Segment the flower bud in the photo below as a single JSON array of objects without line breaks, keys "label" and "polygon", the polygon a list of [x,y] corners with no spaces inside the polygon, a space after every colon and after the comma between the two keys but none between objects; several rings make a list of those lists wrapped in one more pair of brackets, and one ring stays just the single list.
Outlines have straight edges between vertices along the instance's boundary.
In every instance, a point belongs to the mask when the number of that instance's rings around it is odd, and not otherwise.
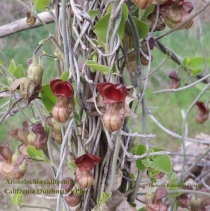
[{"label": "flower bud", "polygon": [[60,123],[56,121],[53,119],[51,118],[53,117],[50,117],[46,119],[47,124],[51,126],[52,128],[52,132],[51,136],[54,141],[58,144],[61,144],[62,142],[62,138],[61,127]]},{"label": "flower bud", "polygon": [[11,131],[10,134],[12,136],[19,141],[25,144],[26,147],[28,145],[27,141],[27,137],[29,133],[28,126],[29,128],[29,126],[27,122],[23,122],[22,124],[22,128],[18,128]]},{"label": "flower bud", "polygon": [[33,16],[28,10],[24,8],[23,11],[25,14],[27,18],[26,17],[26,22],[29,26],[33,26],[34,25],[36,21],[36,17]]},{"label": "flower bud", "polygon": [[72,193],[74,194],[69,194],[69,195],[65,197],[65,199],[68,205],[73,207],[78,205],[81,201],[81,197],[83,197],[81,195],[74,192]]},{"label": "flower bud", "polygon": [[[148,16],[144,21],[149,27],[149,31],[151,31],[153,27],[156,20],[156,13],[154,12],[149,15]],[[160,31],[164,30],[166,25],[159,16],[155,29],[153,30],[156,31]]]},{"label": "flower bud", "polygon": [[13,173],[12,174],[14,179],[21,179],[24,175],[27,169],[27,164],[26,160],[25,155],[21,154],[18,158],[16,162],[15,166],[13,170]]},{"label": "flower bud", "polygon": [[133,3],[137,5],[140,9],[145,9],[149,8],[153,1],[154,0],[132,0]]},{"label": "flower bud", "polygon": [[72,189],[74,185],[74,184],[73,180],[69,177],[65,177],[62,181],[62,184],[61,189],[65,190],[66,192],[67,193],[72,190]]},{"label": "flower bud", "polygon": [[35,64],[33,63],[29,65],[28,70],[28,78],[32,79],[35,83],[35,84],[39,84],[42,85],[42,78],[44,71],[43,67],[39,64]]},{"label": "flower bud", "polygon": [[89,171],[81,171],[78,167],[76,170],[76,180],[79,186],[84,189],[87,188],[89,188],[92,184],[94,180],[94,178],[91,172]]},{"label": "flower bud", "polygon": [[53,106],[52,113],[53,117],[57,122],[64,123],[69,119],[69,117],[73,110],[73,100],[70,98],[62,96],[59,96],[58,99],[58,101],[54,107]]},{"label": "flower bud", "polygon": [[37,150],[43,149],[45,146],[48,140],[48,129],[43,127],[41,123],[35,123],[32,127],[32,131],[34,132],[36,136],[36,141],[35,139],[34,145]]},{"label": "flower bud", "polygon": [[197,198],[198,199],[192,199],[190,205],[190,207],[191,211],[200,211],[201,207],[201,199]]},{"label": "flower bud", "polygon": [[26,18],[26,22],[28,26],[33,26],[34,25],[36,21],[36,17],[32,16],[28,17],[30,18]]},{"label": "flower bud", "polygon": [[125,109],[123,105],[123,103],[113,103],[108,105],[108,109],[106,111],[103,116],[103,122],[107,130],[111,132],[116,131],[118,131],[122,126],[124,121],[125,115]]}]

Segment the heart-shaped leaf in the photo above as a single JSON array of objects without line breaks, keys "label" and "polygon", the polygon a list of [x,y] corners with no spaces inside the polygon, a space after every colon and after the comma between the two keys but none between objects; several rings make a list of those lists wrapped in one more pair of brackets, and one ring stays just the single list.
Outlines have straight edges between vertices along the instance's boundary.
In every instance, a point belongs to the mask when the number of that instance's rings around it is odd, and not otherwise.
[{"label": "heart-shaped leaf", "polygon": [[57,98],[54,96],[52,92],[49,84],[45,84],[47,85],[42,86],[41,96],[42,102],[43,100],[44,105],[48,111],[48,112],[52,112],[51,111],[53,107],[56,103],[57,102]]},{"label": "heart-shaped leaf", "polygon": [[85,64],[90,67],[91,67],[91,68],[93,72],[98,71],[104,75],[109,75],[111,71],[112,70],[108,67],[104,65],[98,64],[100,63],[95,62],[92,60],[87,60]]}]

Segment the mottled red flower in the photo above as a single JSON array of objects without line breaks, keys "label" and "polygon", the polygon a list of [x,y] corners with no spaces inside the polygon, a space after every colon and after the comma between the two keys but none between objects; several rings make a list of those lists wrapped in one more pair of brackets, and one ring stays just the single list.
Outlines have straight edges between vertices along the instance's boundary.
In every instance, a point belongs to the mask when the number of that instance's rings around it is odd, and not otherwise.
[{"label": "mottled red flower", "polygon": [[74,93],[74,90],[71,84],[67,81],[64,82],[60,79],[55,79],[50,82],[50,87],[52,91],[55,96],[59,96],[70,97],[68,98],[73,97]]},{"label": "mottled red flower", "polygon": [[167,211],[167,208],[165,204],[163,204],[162,199],[167,196],[168,193],[166,189],[161,187],[158,187],[155,192],[153,196],[153,194],[146,194],[146,198],[145,196],[146,202],[146,210],[149,211]]},{"label": "mottled red flower", "polygon": [[105,103],[110,104],[118,102],[122,102],[124,101],[127,94],[127,90],[125,86],[122,84],[114,84],[106,82],[102,82],[104,83],[98,83],[96,87],[101,96],[102,96],[104,104]]},{"label": "mottled red flower", "polygon": [[75,159],[75,163],[76,165],[80,170],[81,171],[91,171],[97,163],[99,163],[101,159],[100,157],[90,154],[83,154],[83,155]]},{"label": "mottled red flower", "polygon": [[5,145],[0,145],[0,154],[4,159],[5,160],[9,162],[13,161],[12,160],[12,155],[14,154],[13,151],[7,142],[6,141]]},{"label": "mottled red flower", "polygon": [[197,104],[195,105],[199,108],[197,109],[201,112],[196,116],[196,122],[201,124],[203,123],[208,119],[209,115],[209,109],[207,108],[206,107],[204,103],[199,101],[195,103]]}]

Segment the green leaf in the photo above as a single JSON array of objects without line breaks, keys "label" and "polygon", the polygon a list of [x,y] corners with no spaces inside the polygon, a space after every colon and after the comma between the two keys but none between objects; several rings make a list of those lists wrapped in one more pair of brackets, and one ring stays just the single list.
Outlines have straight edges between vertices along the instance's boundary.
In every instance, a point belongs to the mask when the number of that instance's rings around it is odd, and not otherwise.
[{"label": "green leaf", "polygon": [[94,16],[96,16],[100,17],[101,13],[99,11],[95,10],[89,10],[88,14],[89,14],[92,19],[96,17]]},{"label": "green leaf", "polygon": [[112,69],[113,74],[117,74],[118,72],[118,70],[116,62],[115,61]]},{"label": "green leaf", "polygon": [[81,124],[80,117],[79,119],[79,115],[75,110],[74,113],[74,117],[77,123],[80,124]]},{"label": "green leaf", "polygon": [[21,206],[23,203],[23,193],[15,193],[12,198],[12,201],[14,205]]},{"label": "green leaf", "polygon": [[179,205],[178,201],[175,199],[173,205],[174,203],[173,207],[173,211],[176,211],[178,209]]},{"label": "green leaf", "polygon": [[110,3],[107,9],[106,14],[108,14],[112,12],[113,3]]},{"label": "green leaf", "polygon": [[98,71],[104,75],[109,75],[111,71],[112,70],[108,67],[104,65],[102,65],[98,63],[91,60],[87,60],[85,64],[90,67],[91,67],[91,68],[93,72]]},{"label": "green leaf", "polygon": [[138,146],[140,145],[136,142],[133,146],[130,151],[131,153],[135,154]]},{"label": "green leaf", "polygon": [[36,2],[36,6],[38,10],[42,11],[46,9],[46,7],[50,4],[50,0],[37,0]]},{"label": "green leaf", "polygon": [[158,170],[164,172],[164,173],[169,172],[172,170],[172,167],[170,159],[168,155],[154,155],[154,156],[152,161],[148,159],[144,159],[142,160],[142,164],[146,166],[146,167],[150,167]]},{"label": "green leaf", "polygon": [[27,149],[28,156],[31,158],[39,160],[41,159],[42,161],[44,159],[44,155],[42,151],[41,150],[37,150],[34,146],[28,146]]},{"label": "green leaf", "polygon": [[51,85],[47,84],[43,86],[42,87],[41,96],[42,102],[43,100],[44,105],[48,111],[48,112],[52,112],[51,111],[53,107],[56,103],[57,99],[53,94],[50,88],[50,86]]},{"label": "green leaf", "polygon": [[122,40],[124,36],[125,22],[127,21],[128,17],[128,9],[125,3],[123,3],[122,8],[122,16],[120,24],[118,30],[118,34],[120,39],[120,43],[122,44]]},{"label": "green leaf", "polygon": [[25,73],[22,65],[21,64],[17,66],[14,72],[14,76],[18,79],[19,78],[25,77]]},{"label": "green leaf", "polygon": [[[138,146],[135,153],[137,155],[141,155],[145,153],[146,151],[146,146],[144,145],[138,145]],[[137,160],[136,161],[136,167],[140,170],[144,170],[146,168],[144,164],[141,162],[145,159],[139,159]]]},{"label": "green leaf", "polygon": [[105,43],[106,43],[106,36],[109,23],[110,17],[110,13],[106,15],[101,18],[95,25],[94,32],[100,39],[102,41]]},{"label": "green leaf", "polygon": [[[201,91],[206,87],[206,84],[202,83],[198,83],[198,85],[197,83],[195,87]],[[205,91],[210,91],[208,89]]]},{"label": "green leaf", "polygon": [[16,69],[16,65],[14,60],[11,60],[8,70],[11,74],[15,74],[14,73]]},{"label": "green leaf", "polygon": [[0,59],[0,64],[4,65],[4,61]]},{"label": "green leaf", "polygon": [[[95,25],[94,32],[100,39],[103,43],[106,43],[106,36],[109,24],[109,22],[111,14],[112,4],[110,4],[108,9],[106,10],[109,11],[107,14],[102,17]],[[125,23],[128,17],[128,9],[125,3],[123,3],[122,8],[122,15],[120,24],[118,30],[118,34],[120,38],[120,42],[122,42],[122,41],[124,34]]]},{"label": "green leaf", "polygon": [[106,46],[106,43],[102,41],[99,37],[97,37],[97,41],[99,46],[103,47],[105,50]]},{"label": "green leaf", "polygon": [[69,168],[73,170],[76,170],[77,167],[74,161],[69,163],[68,164]]},{"label": "green leaf", "polygon": [[107,203],[111,198],[112,194],[112,192],[107,192],[109,193],[102,192],[101,195],[99,202],[99,204],[103,203]]},{"label": "green leaf", "polygon": [[130,173],[130,178],[133,180],[135,180],[135,175],[132,173]]},{"label": "green leaf", "polygon": [[1,90],[4,91],[9,91],[8,87],[2,87]]},{"label": "green leaf", "polygon": [[139,211],[146,211],[146,208],[144,207],[139,209],[137,210]]},{"label": "green leaf", "polygon": [[141,18],[143,20],[147,18],[148,16],[149,15],[154,11],[155,5],[151,5],[149,8],[144,11],[144,13]]},{"label": "green leaf", "polygon": [[135,17],[133,17],[136,24],[139,35],[139,38],[143,38],[147,37],[148,33],[149,33],[149,29],[148,25],[144,22],[139,20]]},{"label": "green leaf", "polygon": [[60,78],[62,81],[66,81],[67,80],[69,76],[69,72],[67,71],[65,71],[60,77]]},{"label": "green leaf", "polygon": [[[205,66],[204,65],[204,58],[202,57],[192,57],[194,58],[185,57],[182,62],[182,67],[185,71],[189,72],[192,76],[196,76],[197,75],[204,70]],[[209,68],[210,66],[210,59],[208,58],[206,58],[206,63]]]}]

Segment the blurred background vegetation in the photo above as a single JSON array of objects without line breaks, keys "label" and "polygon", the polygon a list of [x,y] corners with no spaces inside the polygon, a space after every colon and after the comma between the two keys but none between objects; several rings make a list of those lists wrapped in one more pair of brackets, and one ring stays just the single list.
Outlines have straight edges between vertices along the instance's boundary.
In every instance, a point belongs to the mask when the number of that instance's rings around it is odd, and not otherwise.
[{"label": "blurred background vegetation", "polygon": [[[153,94],[153,92],[170,87],[171,80],[168,77],[169,72],[173,70],[178,71],[181,78],[181,86],[184,86],[188,76],[179,66],[169,59],[164,65],[149,78],[148,85],[145,93],[147,105],[153,107],[151,110],[153,114],[159,122],[170,130],[181,135],[182,119],[181,110],[186,111],[200,91],[195,87],[176,93],[167,93]],[[26,73],[27,67],[26,61],[31,58],[34,50],[38,45],[39,41],[47,38],[48,34],[43,27],[37,28],[17,33],[4,38],[0,39],[0,45],[1,51],[5,54],[10,62],[13,58],[17,65],[22,64]],[[200,41],[200,35],[197,20],[196,18],[193,27],[187,30],[176,31],[161,40],[166,46],[172,49],[183,58],[187,56],[189,57],[202,56]],[[148,117],[147,129],[148,133],[153,133],[156,137],[151,140],[151,143],[158,147],[162,147],[172,151],[176,151],[180,145],[180,140],[173,137],[167,134],[163,131]],[[16,113],[15,115],[6,119],[0,126],[0,143],[9,142],[13,149],[18,144],[13,137],[9,135],[10,131],[16,128],[20,128],[23,121],[25,120],[21,113]],[[22,8],[18,6],[10,0],[10,1],[0,3],[0,12],[2,14],[0,21],[0,26],[23,17]],[[196,108],[194,108],[191,113],[188,120],[189,133],[189,137],[193,137],[202,132],[209,134],[209,120],[202,125],[197,124],[195,121],[195,117],[198,112]],[[45,70],[44,75],[44,84],[49,83],[49,81],[56,77],[56,67],[52,58],[43,57],[43,65]],[[203,41],[206,57],[210,58],[210,40],[208,36],[210,35],[207,9],[202,17],[203,31]],[[152,71],[167,57],[155,48],[152,52],[153,60],[151,70]],[[49,54],[53,55],[55,50],[54,45],[50,42],[44,45],[43,50]],[[134,130],[133,132],[141,130],[141,111],[138,112],[138,117],[134,122]],[[5,108],[1,108],[5,100],[0,97],[0,113],[4,111]],[[209,95],[205,94],[201,99],[202,101],[207,102],[209,101]],[[164,31],[160,32],[155,32],[155,37],[165,32]],[[197,79],[189,78],[187,84]],[[54,30],[54,24],[50,24],[51,30]],[[0,72],[0,81],[3,80],[3,76]],[[145,72],[147,67],[144,67]],[[167,27],[165,31],[169,30]]]}]

